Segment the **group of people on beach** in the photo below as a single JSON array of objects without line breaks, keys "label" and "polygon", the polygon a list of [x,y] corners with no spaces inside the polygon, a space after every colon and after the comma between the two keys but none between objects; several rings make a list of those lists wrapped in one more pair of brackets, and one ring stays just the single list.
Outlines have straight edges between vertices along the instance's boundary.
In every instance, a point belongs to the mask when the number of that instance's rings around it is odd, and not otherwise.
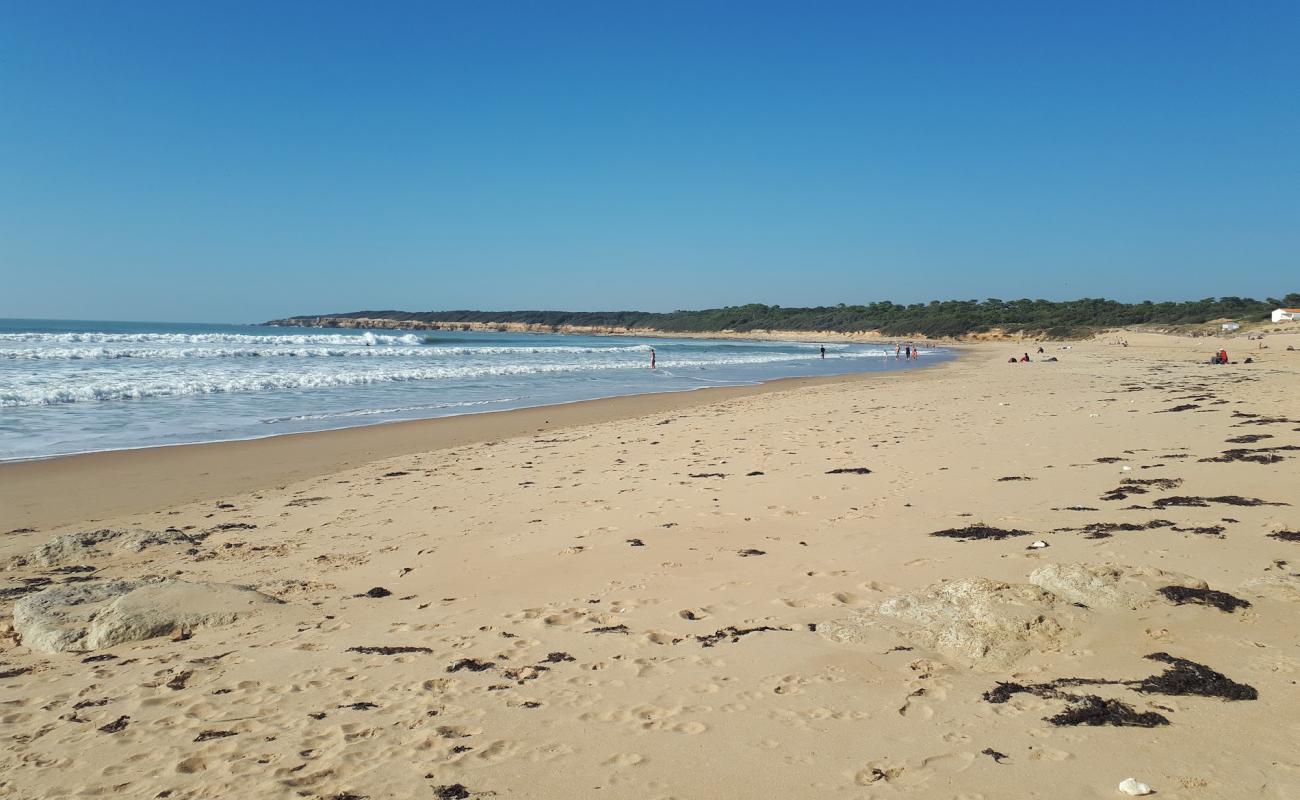
[{"label": "group of people on beach", "polygon": [[919,358],[919,348],[911,343],[902,344],[896,343],[895,350],[895,357],[909,360],[913,360]]}]

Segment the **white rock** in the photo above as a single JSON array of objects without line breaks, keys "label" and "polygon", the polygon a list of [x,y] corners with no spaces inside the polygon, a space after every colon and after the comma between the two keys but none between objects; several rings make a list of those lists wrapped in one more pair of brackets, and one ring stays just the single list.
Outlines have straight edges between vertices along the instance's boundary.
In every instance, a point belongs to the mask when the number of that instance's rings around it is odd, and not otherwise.
[{"label": "white rock", "polygon": [[1027,549],[1040,549],[1045,548],[1049,546],[1047,542],[1040,540],[1034,542],[1027,546]]},{"label": "white rock", "polygon": [[1206,588],[1206,584],[1190,576],[1149,567],[1133,567],[1112,563],[1090,564],[1072,563],[1044,564],[1030,573],[1029,583],[1047,591],[1061,600],[1095,609],[1136,609],[1150,604],[1156,600],[1157,587],[1174,584]]},{"label": "white rock", "polygon": [[105,556],[107,551],[123,554],[138,553],[149,547],[168,545],[192,546],[201,541],[202,535],[197,536],[173,528],[165,531],[127,530],[104,529],[95,531],[81,531],[61,535],[34,549],[29,555],[15,559],[15,565],[51,567]]},{"label": "white rock", "polygon": [[262,607],[279,605],[283,602],[248,587],[154,579],[149,581],[111,581],[54,587],[22,598],[13,606],[14,627],[26,647],[50,653],[93,650],[164,635],[179,627],[190,629],[227,624]]},{"label": "white rock", "polygon": [[1009,584],[982,578],[972,578],[933,585],[921,591],[890,598],[852,618],[819,624],[818,633],[835,642],[876,646],[879,635],[893,632],[920,646],[966,661],[974,668],[992,671],[1002,670],[1029,653],[1054,650],[1077,633],[1050,615],[1057,598],[1039,587],[1023,584]]},{"label": "white rock", "polygon": [[1144,796],[1154,793],[1150,786],[1133,778],[1128,778],[1119,783],[1119,790],[1125,794],[1132,796]]}]

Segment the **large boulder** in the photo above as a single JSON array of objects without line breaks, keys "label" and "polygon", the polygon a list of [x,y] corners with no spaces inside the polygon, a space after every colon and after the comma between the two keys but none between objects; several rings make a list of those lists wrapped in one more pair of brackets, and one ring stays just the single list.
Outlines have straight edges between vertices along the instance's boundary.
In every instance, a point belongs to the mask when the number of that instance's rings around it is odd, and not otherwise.
[{"label": "large boulder", "polygon": [[163,579],[144,581],[115,581],[54,587],[25,597],[15,603],[13,612],[14,628],[27,648],[52,653],[72,650],[91,651],[127,642],[165,635],[178,628],[194,629],[231,623],[237,619],[283,602],[248,587],[225,584],[197,583]]},{"label": "large boulder", "polygon": [[1205,582],[1185,575],[1149,567],[1127,567],[1111,563],[1099,564],[1076,564],[1047,564],[1033,571],[1028,578],[1030,583],[1051,593],[1062,601],[1100,609],[1135,609],[1151,604],[1158,599],[1157,588],[1172,585],[1207,588]]},{"label": "large boulder", "polygon": [[138,553],[149,547],[171,544],[175,545],[194,546],[202,541],[204,534],[189,533],[173,528],[162,531],[101,529],[94,531],[81,531],[61,535],[39,546],[26,556],[15,559],[14,566],[56,567],[64,564],[80,562],[105,555],[105,551],[120,553]]},{"label": "large boulder", "polygon": [[1057,598],[1035,585],[1005,583],[983,578],[972,578],[937,584],[920,591],[890,598],[852,618],[818,625],[819,632],[836,642],[863,644],[878,642],[878,631],[883,628],[917,645],[962,661],[978,669],[1000,672],[1030,652],[1056,649],[1077,632],[1070,622],[1070,611],[1052,616]]}]

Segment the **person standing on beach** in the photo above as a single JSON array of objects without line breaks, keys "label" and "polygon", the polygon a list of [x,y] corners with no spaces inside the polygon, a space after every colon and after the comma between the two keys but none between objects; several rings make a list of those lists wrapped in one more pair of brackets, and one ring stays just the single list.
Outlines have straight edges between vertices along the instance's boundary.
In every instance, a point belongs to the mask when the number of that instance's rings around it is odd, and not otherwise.
[{"label": "person standing on beach", "polygon": [[650,368],[655,370],[656,366],[656,354],[655,350],[652,346],[650,349]]}]

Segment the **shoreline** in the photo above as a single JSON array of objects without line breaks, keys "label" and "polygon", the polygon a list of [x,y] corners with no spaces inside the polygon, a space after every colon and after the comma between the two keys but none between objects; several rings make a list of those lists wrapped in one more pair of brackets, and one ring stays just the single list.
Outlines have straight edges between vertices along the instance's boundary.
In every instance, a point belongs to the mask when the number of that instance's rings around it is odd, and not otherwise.
[{"label": "shoreline", "polygon": [[[621,395],[512,409],[473,412],[423,419],[399,420],[315,431],[274,434],[251,438],[92,451],[0,462],[0,532],[34,527],[44,528],[149,511],[220,496],[238,494],[338,472],[370,462],[413,453],[431,453],[455,447],[694,408],[733,399],[809,387],[908,375],[913,377],[961,363],[966,346],[956,344],[953,357],[928,366],[888,372],[856,372],[830,376],[777,378],[757,383]],[[77,500],[53,508],[39,499],[52,494]],[[255,458],[258,466],[250,470],[248,464]]]}]

